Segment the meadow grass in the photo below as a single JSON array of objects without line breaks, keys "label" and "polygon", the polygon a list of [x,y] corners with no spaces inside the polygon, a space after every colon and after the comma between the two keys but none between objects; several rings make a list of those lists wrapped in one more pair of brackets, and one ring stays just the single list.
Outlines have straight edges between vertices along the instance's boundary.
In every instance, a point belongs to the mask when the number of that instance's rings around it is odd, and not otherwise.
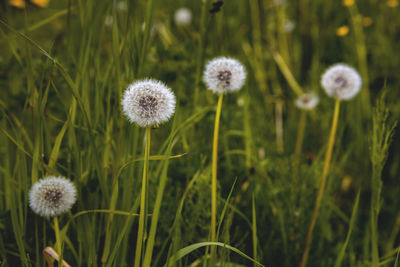
[{"label": "meadow grass", "polygon": [[[396,122],[400,118],[399,89],[400,58],[398,54],[400,21],[398,1],[277,1],[223,1],[200,0],[192,1],[115,1],[53,1],[43,9],[29,3],[24,9],[13,8],[5,0],[0,6],[0,266],[46,266],[50,254],[43,255],[44,248],[53,247],[70,266],[133,266],[138,240],[143,240],[138,266],[300,266],[321,180],[325,176],[323,195],[310,244],[307,266],[398,266],[400,249],[400,214],[399,181],[400,141]],[[151,77],[165,82],[176,93],[177,105],[174,117],[167,123],[151,129],[151,146],[146,148],[146,130],[128,122],[121,110],[122,92],[132,81]],[[239,60],[247,67],[246,85],[238,92],[225,95],[221,108],[217,155],[213,147],[213,132],[218,98],[208,90],[202,80],[205,61],[218,56],[230,56]],[[65,176],[73,181],[78,191],[77,201],[72,210],[56,219],[37,216],[28,206],[28,193],[33,183],[48,175]],[[358,70],[363,80],[362,92],[351,100],[341,102],[334,147],[330,147],[329,137],[335,103],[321,90],[320,77],[326,68],[337,62],[345,62]],[[316,92],[321,102],[313,111],[301,111],[293,104],[298,96],[309,91]],[[143,221],[143,238],[138,235],[143,169],[148,169],[147,200]],[[215,235],[215,240],[211,240],[211,175],[218,176]],[[179,26],[173,22],[175,9],[189,7],[193,18],[191,25]],[[341,37],[335,30],[346,24],[351,31]],[[330,167],[324,171],[324,160],[327,150],[331,151]],[[213,152],[219,168],[213,170]],[[294,29],[288,29],[288,21],[294,22]],[[216,256],[210,258],[212,248]]]}]

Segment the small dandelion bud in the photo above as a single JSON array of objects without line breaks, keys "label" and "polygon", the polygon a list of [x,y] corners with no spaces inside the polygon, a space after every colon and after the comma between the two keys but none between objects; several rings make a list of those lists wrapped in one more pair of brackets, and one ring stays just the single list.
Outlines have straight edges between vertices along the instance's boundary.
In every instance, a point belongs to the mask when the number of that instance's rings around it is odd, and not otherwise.
[{"label": "small dandelion bud", "polygon": [[177,9],[174,15],[174,20],[176,25],[181,26],[185,26],[191,24],[192,16],[192,15],[191,11],[187,8],[181,8]]},{"label": "small dandelion bud", "polygon": [[52,176],[49,176],[40,180],[33,185],[29,192],[29,205],[32,210],[36,213],[42,216],[56,216],[64,213],[71,209],[76,200],[76,189],[73,183],[69,180],[65,178]]},{"label": "small dandelion bud", "polygon": [[308,110],[312,110],[319,102],[319,98],[315,94],[311,92],[312,93],[305,93],[299,97],[297,99],[295,102],[296,106],[301,109]]},{"label": "small dandelion bud", "polygon": [[140,127],[153,126],[157,126],[162,123],[168,121],[174,113],[176,101],[173,92],[163,83],[159,81],[151,79],[145,79],[130,84],[123,94],[122,103],[123,112],[131,122],[136,122]]},{"label": "small dandelion bud", "polygon": [[348,100],[354,97],[361,89],[362,81],[361,77],[355,69],[347,65],[339,63],[332,66],[326,70],[321,79],[321,84],[326,93],[330,96],[340,100]]},{"label": "small dandelion bud", "polygon": [[204,81],[209,89],[215,93],[220,94],[235,91],[241,89],[245,81],[246,77],[246,72],[244,67],[238,60],[231,58],[224,57],[221,57],[210,60],[206,65],[204,73]]}]

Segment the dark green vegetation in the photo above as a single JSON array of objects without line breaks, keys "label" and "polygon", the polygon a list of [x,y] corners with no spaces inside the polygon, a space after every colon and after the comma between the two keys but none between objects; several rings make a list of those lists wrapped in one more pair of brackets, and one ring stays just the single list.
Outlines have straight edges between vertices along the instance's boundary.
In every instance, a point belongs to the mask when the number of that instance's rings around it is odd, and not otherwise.
[{"label": "dark green vegetation", "polygon": [[[160,180],[166,179],[151,266],[163,266],[178,251],[187,246],[208,240],[210,220],[211,168],[212,137],[217,97],[207,90],[201,80],[205,60],[221,55],[234,56],[246,65],[248,76],[245,87],[239,92],[225,96],[221,116],[218,171],[219,193],[218,219],[220,227],[218,240],[235,248],[268,266],[297,266],[300,260],[320,180],[335,101],[327,97],[320,87],[320,76],[326,67],[337,62],[345,62],[357,68],[364,80],[362,92],[352,100],[342,103],[333,155],[324,197],[314,232],[308,266],[397,266],[400,243],[400,169],[400,135],[395,133],[391,142],[391,129],[400,117],[399,92],[400,48],[400,10],[395,1],[363,0],[346,7],[338,1],[289,1],[283,6],[276,1],[237,0],[225,1],[219,12],[209,13],[214,4],[209,0],[177,1],[152,0],[127,1],[127,10],[118,9],[117,1],[52,1],[47,9],[29,5],[23,10],[12,8],[2,1],[0,12],[0,266],[44,266],[43,248],[55,245],[53,221],[34,214],[28,207],[28,192],[33,182],[47,175],[62,175],[74,181],[78,189],[78,199],[71,212],[59,218],[61,228],[68,224],[64,246],[64,259],[73,266],[132,266],[139,218],[126,213],[138,213],[142,173],[145,130],[129,123],[121,114],[120,100],[122,91],[135,79],[150,77],[165,81],[177,95],[177,109],[172,121],[152,131],[151,154],[149,174],[149,212],[152,213]],[[320,104],[307,115],[303,147],[298,155],[294,154],[301,114],[294,104],[297,90],[314,91],[320,96]],[[228,266],[249,265],[253,263],[229,249],[218,248],[218,260]],[[182,5],[191,8],[193,15],[192,25],[180,28],[173,23],[173,12]],[[201,264],[206,250],[202,247],[183,257],[177,266],[188,266],[194,262]],[[336,29],[347,24],[350,32],[343,37],[336,36]],[[295,27],[291,32],[284,32],[286,20],[294,21]],[[88,212],[72,218],[75,213],[100,209],[104,211]],[[109,16],[113,17],[112,24],[106,25]],[[182,156],[167,159],[169,154]],[[290,76],[290,71],[301,87]]]}]

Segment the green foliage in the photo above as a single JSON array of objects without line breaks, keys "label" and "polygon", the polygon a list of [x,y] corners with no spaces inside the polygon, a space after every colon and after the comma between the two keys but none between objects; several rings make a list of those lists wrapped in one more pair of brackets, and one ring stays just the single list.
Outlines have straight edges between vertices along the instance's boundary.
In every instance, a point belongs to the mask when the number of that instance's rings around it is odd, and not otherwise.
[{"label": "green foliage", "polygon": [[[132,266],[136,243],[144,149],[144,130],[128,122],[121,113],[120,101],[123,90],[135,79],[150,77],[165,81],[177,96],[177,110],[172,121],[152,130],[149,169],[147,243],[152,266],[187,266],[206,263],[204,251],[219,245],[216,266],[250,266],[258,262],[266,266],[298,266],[304,248],[305,238],[320,181],[334,104],[320,89],[320,76],[326,67],[337,62],[346,62],[359,70],[363,78],[362,93],[353,100],[342,103],[334,149],[325,192],[315,229],[307,266],[398,266],[400,219],[399,177],[400,141],[396,122],[400,117],[398,70],[400,66],[398,54],[400,19],[397,1],[359,1],[349,6],[342,5],[341,1],[259,1],[225,1],[219,12],[210,13],[217,1],[206,0],[186,1],[94,1],[63,1],[51,0],[48,7],[40,8],[29,2],[24,9],[18,9],[3,1],[0,7],[0,266],[46,266],[42,251],[46,246],[56,247],[52,219],[39,217],[28,208],[28,193],[32,184],[46,175],[61,175],[70,178],[78,188],[78,199],[72,210],[58,218],[64,245],[63,259],[73,266]],[[217,97],[207,90],[202,82],[202,71],[207,60],[220,55],[234,56],[245,65],[248,73],[245,87],[237,93],[224,96],[221,116],[218,155],[218,197],[219,243],[209,243],[211,208],[211,161],[213,129]],[[301,113],[293,104],[300,90],[313,91],[320,96],[320,104],[307,114],[301,151],[297,154],[295,150]],[[183,5],[192,10],[192,24],[182,27],[173,22],[175,10]],[[335,31],[345,24],[350,30],[346,36],[338,36]],[[152,222],[154,211],[159,209],[158,224]],[[288,21],[294,22],[294,29],[288,32]]]}]

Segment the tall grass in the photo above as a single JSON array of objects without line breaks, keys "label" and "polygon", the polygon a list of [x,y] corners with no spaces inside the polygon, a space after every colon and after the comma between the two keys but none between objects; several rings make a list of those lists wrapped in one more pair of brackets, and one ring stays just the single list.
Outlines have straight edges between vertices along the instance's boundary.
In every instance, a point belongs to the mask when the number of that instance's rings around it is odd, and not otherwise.
[{"label": "tall grass", "polygon": [[[42,250],[48,247],[57,248],[52,219],[36,216],[28,207],[28,191],[33,183],[49,174],[66,176],[74,182],[78,191],[78,200],[70,212],[59,217],[60,237],[63,241],[62,258],[72,266],[133,266],[137,245],[145,144],[145,130],[127,123],[121,113],[120,101],[123,90],[135,79],[150,77],[165,81],[177,95],[177,111],[173,120],[159,128],[151,129],[151,149],[148,172],[148,232],[143,232],[144,245],[141,250],[142,266],[196,266],[209,264],[205,251],[218,247],[214,261],[216,266],[296,266],[300,263],[319,185],[334,106],[319,88],[320,76],[325,67],[341,61],[357,67],[366,82],[361,95],[341,107],[329,173],[310,248],[308,266],[397,266],[399,249],[399,133],[393,126],[400,117],[399,96],[400,81],[397,72],[400,67],[398,52],[400,19],[395,1],[358,1],[353,5],[324,1],[227,1],[217,10],[220,1],[60,1],[52,0],[46,9],[29,4],[23,9],[17,9],[4,2],[0,4],[0,266],[47,266]],[[220,119],[216,200],[217,243],[210,240],[212,156],[212,142],[216,100],[202,82],[203,60],[223,55],[236,57],[247,66],[248,77],[244,89],[234,94],[224,96],[224,108]],[[293,104],[298,95],[310,89],[320,95],[321,104],[305,116]],[[173,11],[185,5],[192,10],[193,20],[191,25],[179,28],[173,21]],[[336,28],[348,25],[351,32],[344,36],[336,36]],[[296,27],[290,32],[283,27],[289,19]],[[384,90],[387,96],[376,105],[376,99]],[[373,22],[368,27],[366,16]]]}]

